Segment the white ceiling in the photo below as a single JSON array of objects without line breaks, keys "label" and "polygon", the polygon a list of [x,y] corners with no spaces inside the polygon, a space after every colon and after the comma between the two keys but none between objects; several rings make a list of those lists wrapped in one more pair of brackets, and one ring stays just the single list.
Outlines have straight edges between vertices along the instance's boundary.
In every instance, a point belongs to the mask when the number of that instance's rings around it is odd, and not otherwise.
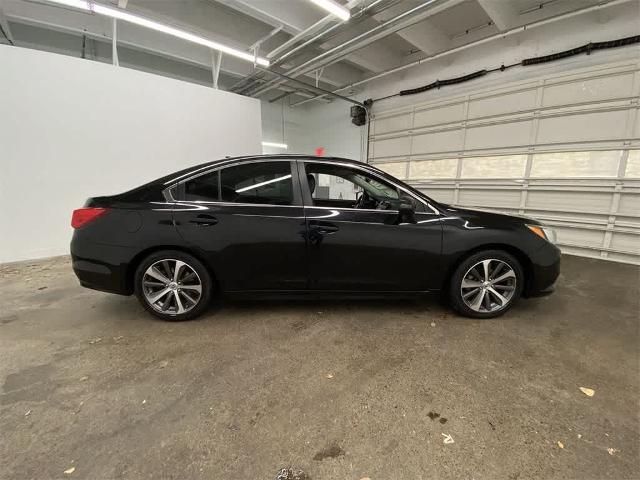
[{"label": "white ceiling", "polygon": [[[302,41],[331,27],[329,32],[271,68],[279,72],[292,75],[309,84],[315,84],[319,72],[318,86],[329,89],[355,82],[379,72],[521,25],[598,3],[599,0],[350,0],[352,19],[344,24],[307,0],[120,0],[120,6],[128,10],[244,50],[267,35],[276,27],[282,29],[261,44],[260,55],[265,56],[294,36],[318,24]],[[111,63],[111,19],[55,5],[42,0],[0,0],[0,42],[40,49]],[[121,65],[208,85],[212,83],[212,54],[207,48],[120,21],[118,25],[118,54]],[[223,55],[219,84],[223,88],[272,100],[287,94],[292,102],[311,97],[315,92],[295,83],[278,80],[272,88],[263,84],[274,76],[253,70],[253,64]],[[383,23],[422,5],[418,11],[384,27]],[[339,46],[359,36],[350,50],[342,52]],[[318,56],[332,49],[337,51],[323,59],[317,60]],[[309,63],[308,67],[290,72],[302,63]],[[100,0],[105,3],[118,4],[118,0]],[[271,59],[277,61],[282,52]]]}]

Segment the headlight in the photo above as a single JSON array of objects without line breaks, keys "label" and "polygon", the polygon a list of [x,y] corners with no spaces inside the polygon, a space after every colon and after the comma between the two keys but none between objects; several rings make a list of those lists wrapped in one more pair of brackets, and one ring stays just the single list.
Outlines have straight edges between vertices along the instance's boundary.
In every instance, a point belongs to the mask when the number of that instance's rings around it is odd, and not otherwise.
[{"label": "headlight", "polygon": [[554,244],[556,243],[557,239],[556,233],[554,229],[548,226],[540,225],[531,225],[527,224],[526,227],[532,232],[542,238]]}]

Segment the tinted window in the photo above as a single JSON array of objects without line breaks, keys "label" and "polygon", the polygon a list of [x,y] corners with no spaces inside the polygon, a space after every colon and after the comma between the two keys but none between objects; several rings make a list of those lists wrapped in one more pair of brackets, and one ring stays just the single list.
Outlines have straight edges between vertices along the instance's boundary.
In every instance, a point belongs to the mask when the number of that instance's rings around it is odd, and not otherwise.
[{"label": "tinted window", "polygon": [[289,205],[293,203],[291,168],[289,162],[256,162],[221,169],[221,197],[224,202],[284,205]]},{"label": "tinted window", "polygon": [[184,199],[190,201],[219,201],[219,172],[216,171],[208,174],[203,175],[184,183]]}]

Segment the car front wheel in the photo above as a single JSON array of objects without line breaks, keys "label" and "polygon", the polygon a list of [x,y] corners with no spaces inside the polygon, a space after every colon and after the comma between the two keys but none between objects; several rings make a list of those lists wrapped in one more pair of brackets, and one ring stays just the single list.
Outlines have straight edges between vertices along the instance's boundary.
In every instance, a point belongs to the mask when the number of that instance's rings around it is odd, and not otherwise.
[{"label": "car front wheel", "polygon": [[493,318],[504,314],[520,296],[524,285],[524,274],[521,266],[517,259],[508,253],[500,250],[488,250],[472,255],[461,263],[452,276],[449,291],[452,307],[463,315],[474,318]]},{"label": "car front wheel", "polygon": [[201,262],[191,255],[178,251],[161,251],[150,255],[138,266],[135,276],[135,294],[145,309],[157,317],[169,321],[179,321],[192,319],[198,316],[207,308],[211,298],[212,282],[210,274]]}]

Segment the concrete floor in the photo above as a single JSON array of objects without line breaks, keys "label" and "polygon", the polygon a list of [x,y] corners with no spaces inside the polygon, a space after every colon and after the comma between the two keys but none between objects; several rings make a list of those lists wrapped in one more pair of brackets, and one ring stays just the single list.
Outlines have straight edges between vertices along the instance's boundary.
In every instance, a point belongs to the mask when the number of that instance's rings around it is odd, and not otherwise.
[{"label": "concrete floor", "polygon": [[[4,304],[0,316],[0,478],[149,478],[274,479],[278,469],[292,465],[305,471],[311,479],[570,479],[640,478],[639,402],[640,394],[639,267],[565,256],[558,291],[552,297],[522,301],[505,317],[485,322],[457,317],[434,301],[397,302],[229,303],[198,320],[179,324],[164,323],[147,316],[135,300],[80,288],[65,258],[0,267],[0,287]],[[585,396],[578,387],[594,388],[594,397]]]}]

